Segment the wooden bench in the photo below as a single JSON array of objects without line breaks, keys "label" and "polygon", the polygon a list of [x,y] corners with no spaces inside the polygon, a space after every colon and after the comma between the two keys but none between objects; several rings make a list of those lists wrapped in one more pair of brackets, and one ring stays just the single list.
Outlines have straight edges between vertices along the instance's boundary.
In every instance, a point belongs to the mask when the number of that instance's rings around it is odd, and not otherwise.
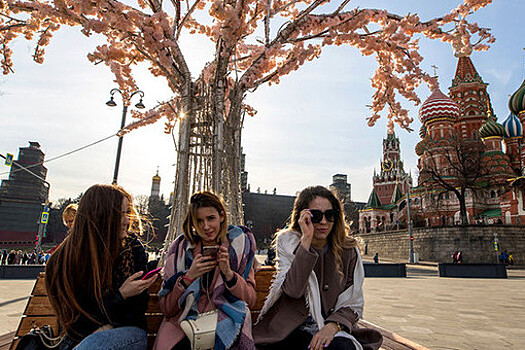
[{"label": "wooden bench", "polygon": [[[3,337],[14,337],[8,350],[15,350],[20,337],[27,333],[34,326],[40,327],[46,325],[51,325],[53,329],[57,329],[58,325],[57,319],[49,301],[45,287],[44,274],[40,274],[35,283],[31,296],[25,309],[19,325],[17,331],[13,334],[4,335]],[[161,282],[160,279],[150,287],[150,298],[147,313],[148,348],[151,348],[154,342],[155,336],[163,318],[159,305],[159,299],[157,295]],[[384,341],[381,349],[390,350],[428,350],[428,349],[375,325],[363,320],[358,322],[362,327],[375,328],[383,334]],[[252,320],[256,320],[260,310],[268,293],[272,278],[275,272],[275,268],[263,266],[256,272],[256,288],[257,298],[256,305],[252,312]],[[4,348],[0,347],[0,350],[7,349],[7,347]]]}]

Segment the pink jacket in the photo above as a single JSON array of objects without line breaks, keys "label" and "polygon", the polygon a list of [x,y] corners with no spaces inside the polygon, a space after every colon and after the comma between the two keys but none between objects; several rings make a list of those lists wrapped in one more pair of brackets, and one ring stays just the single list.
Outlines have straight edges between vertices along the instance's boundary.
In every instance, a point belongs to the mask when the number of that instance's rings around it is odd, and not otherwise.
[{"label": "pink jacket", "polygon": [[[174,289],[165,296],[160,298],[160,308],[164,315],[164,318],[158,330],[153,350],[161,350],[172,349],[175,345],[185,337],[185,335],[180,326],[178,320],[182,312],[178,305],[178,301],[186,289],[181,283],[180,277],[175,284]],[[241,275],[234,272],[237,276],[235,285],[231,288],[226,285],[231,294],[247,303],[249,308],[253,307],[256,301],[255,282],[255,273],[253,267],[249,275],[248,280],[244,280]],[[215,309],[214,305],[208,301],[207,295],[203,291],[198,301],[198,309],[200,313]],[[173,253],[167,257],[166,264],[164,268],[164,274],[168,276],[173,275],[175,269],[174,264],[175,258]],[[193,249],[193,255],[201,252],[201,244],[199,241]],[[216,268],[213,279],[212,286],[214,286],[218,277],[220,272],[219,268]],[[225,239],[224,245],[229,248],[229,241]]]}]

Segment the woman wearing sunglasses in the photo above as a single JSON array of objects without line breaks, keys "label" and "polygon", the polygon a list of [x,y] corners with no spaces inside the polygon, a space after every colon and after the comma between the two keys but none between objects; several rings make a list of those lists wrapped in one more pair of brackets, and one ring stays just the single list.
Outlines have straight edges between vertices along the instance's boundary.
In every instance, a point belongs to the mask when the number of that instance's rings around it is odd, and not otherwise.
[{"label": "woman wearing sunglasses", "polygon": [[341,203],[331,191],[321,186],[313,186],[303,190],[295,200],[290,227],[276,234],[276,244],[278,271],[254,329],[254,338],[259,349],[296,349],[300,350],[341,349],[379,349],[383,338],[378,331],[358,329],[355,324],[362,315],[363,309],[363,298],[362,287],[364,276],[364,271],[356,239],[348,234]]}]

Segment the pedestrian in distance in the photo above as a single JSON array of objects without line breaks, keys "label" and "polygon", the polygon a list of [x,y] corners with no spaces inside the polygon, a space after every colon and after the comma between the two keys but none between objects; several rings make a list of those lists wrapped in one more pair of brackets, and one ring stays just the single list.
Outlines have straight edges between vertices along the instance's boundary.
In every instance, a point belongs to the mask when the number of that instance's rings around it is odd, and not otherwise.
[{"label": "pedestrian in distance", "polygon": [[149,296],[148,289],[156,279],[156,275],[144,280],[141,279],[146,272],[147,259],[144,248],[136,236],[127,231],[131,221],[138,219],[132,203],[132,196],[122,188],[114,185],[94,185],[87,190],[81,198],[74,224],[70,233],[51,256],[46,266],[46,290],[62,330],[65,336],[61,344],[61,348],[82,350],[93,349],[118,349],[145,350],[147,346],[146,318],[144,313],[147,309]]},{"label": "pedestrian in distance", "polygon": [[463,259],[463,255],[461,251],[462,250],[458,250],[456,255],[456,259],[458,264],[461,264]]},{"label": "pedestrian in distance", "polygon": [[264,265],[270,266],[274,266],[275,264],[276,253],[274,247],[269,247],[267,251],[267,257],[265,261]]},{"label": "pedestrian in distance", "polygon": [[458,250],[456,250],[451,256],[453,260],[453,264],[457,264],[458,262],[457,258]]},{"label": "pedestrian in distance", "polygon": [[164,269],[164,281],[159,296],[160,309],[165,316],[157,333],[154,350],[184,350],[191,349],[191,343],[187,335],[181,328],[181,321],[194,319],[204,313],[217,314],[214,339],[215,349],[255,350],[251,329],[252,325],[250,310],[255,304],[256,300],[254,267],[256,247],[254,236],[246,227],[228,225],[228,216],[222,199],[211,192],[204,191],[192,194],[183,225],[183,234],[179,235],[169,248]]},{"label": "pedestrian in distance", "polygon": [[289,228],[279,231],[276,235],[275,243],[277,254],[277,273],[253,331],[254,336],[258,349],[271,350],[277,349],[312,350],[327,349],[331,350],[372,349],[379,349],[382,342],[381,333],[371,329],[357,329],[356,322],[362,317],[364,301],[362,289],[364,277],[364,268],[358,246],[359,240],[348,234],[349,230],[345,222],[342,204],[330,190],[321,186],[312,186],[301,191],[295,200]]},{"label": "pedestrian in distance", "polygon": [[24,265],[26,265],[27,264],[29,259],[29,254],[28,256],[27,252],[24,251],[22,256],[22,260],[21,264]]},{"label": "pedestrian in distance", "polygon": [[16,250],[15,260],[14,264],[16,265],[20,265],[22,262],[23,253],[22,250],[18,250],[17,252]]},{"label": "pedestrian in distance", "polygon": [[74,203],[71,203],[65,208],[62,214],[62,217],[64,225],[68,228],[68,232],[70,232],[73,226],[76,214],[78,209],[78,205]]},{"label": "pedestrian in distance", "polygon": [[379,263],[379,259],[378,252],[376,252],[373,258],[375,264],[378,264]]},{"label": "pedestrian in distance", "polygon": [[6,248],[2,249],[1,261],[1,265],[6,265],[7,263],[8,252]]},{"label": "pedestrian in distance", "polygon": [[12,265],[14,265],[16,260],[16,251],[12,249],[8,255],[7,260],[7,264]]},{"label": "pedestrian in distance", "polygon": [[34,250],[30,255],[29,259],[28,264],[32,264],[30,265],[36,264],[37,255],[36,254]]},{"label": "pedestrian in distance", "polygon": [[514,265],[515,261],[514,257],[513,256],[512,252],[510,252],[508,257],[509,265]]}]

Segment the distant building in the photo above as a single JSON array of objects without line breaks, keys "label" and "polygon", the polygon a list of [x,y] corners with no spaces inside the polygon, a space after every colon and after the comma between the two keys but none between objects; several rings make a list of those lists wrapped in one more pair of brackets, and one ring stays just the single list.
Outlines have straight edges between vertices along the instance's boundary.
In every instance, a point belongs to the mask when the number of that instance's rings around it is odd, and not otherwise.
[{"label": "distant building", "polygon": [[267,194],[244,192],[242,195],[244,214],[244,224],[251,229],[255,236],[259,245],[265,242],[270,243],[276,231],[285,227],[293,208],[293,204],[295,200],[295,196],[280,195],[274,194]]},{"label": "distant building", "polygon": [[35,238],[38,232],[40,217],[47,198],[49,189],[43,181],[20,168],[17,164],[29,169],[29,170],[43,179],[45,179],[47,174],[47,170],[43,165],[45,155],[40,148],[40,143],[29,141],[29,147],[21,147],[19,150],[18,158],[12,165],[8,179],[2,181],[0,188],[0,246],[30,246],[35,244]]},{"label": "distant building", "polygon": [[329,187],[332,191],[336,193],[338,197],[341,201],[351,201],[351,186],[352,185],[347,182],[347,175],[343,174],[337,174],[332,176],[333,182]]},{"label": "distant building", "polygon": [[346,174],[337,174],[332,176],[333,183],[328,187],[333,191],[342,202],[346,220],[349,224],[352,230],[357,230],[359,226],[359,211],[365,207],[366,203],[362,202],[355,202],[351,200],[351,185],[348,181],[348,178]]}]

